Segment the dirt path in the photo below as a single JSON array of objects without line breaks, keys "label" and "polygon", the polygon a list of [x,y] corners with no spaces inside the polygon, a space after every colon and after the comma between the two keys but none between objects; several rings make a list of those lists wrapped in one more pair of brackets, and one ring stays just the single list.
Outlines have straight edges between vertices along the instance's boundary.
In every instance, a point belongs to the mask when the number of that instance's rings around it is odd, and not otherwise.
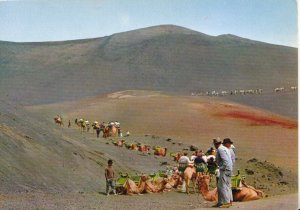
[{"label": "dirt path", "polygon": [[[229,209],[242,209],[261,210],[294,210],[298,209],[299,205],[298,202],[298,194],[291,194],[289,195],[275,196],[268,198],[267,198],[261,200],[246,202],[234,203],[234,205]],[[212,209],[211,206],[210,208],[206,208],[208,209]],[[204,209],[202,208],[197,208],[200,209]]]},{"label": "dirt path", "polygon": [[[120,195],[116,196],[112,195],[108,197],[99,193],[74,193],[56,194],[34,193],[27,193],[7,195],[0,195],[0,208],[3,209],[27,210],[32,209],[49,209],[53,210],[60,209],[70,210],[85,209],[111,209],[109,210],[118,209],[142,210],[149,209],[163,209],[174,210],[178,209],[182,210],[189,209],[214,209],[211,207],[214,203],[205,201],[196,194],[188,195],[177,192],[168,192],[170,193],[155,194],[151,194],[131,196]],[[297,209],[298,203],[298,194],[293,194],[289,195],[277,196],[260,200],[240,203],[236,203],[229,209],[237,209],[266,210],[264,209],[273,210],[290,210]]]}]

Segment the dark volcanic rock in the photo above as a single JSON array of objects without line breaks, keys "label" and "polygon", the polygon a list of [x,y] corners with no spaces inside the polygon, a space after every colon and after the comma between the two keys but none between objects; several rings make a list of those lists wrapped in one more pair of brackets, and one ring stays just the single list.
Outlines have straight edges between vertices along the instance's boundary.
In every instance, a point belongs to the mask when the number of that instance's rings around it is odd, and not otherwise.
[{"label": "dark volcanic rock", "polygon": [[247,163],[252,163],[257,162],[259,161],[255,158],[253,158],[249,160],[248,159]]},{"label": "dark volcanic rock", "polygon": [[254,171],[250,169],[245,169],[246,174],[249,175],[253,175],[254,173]]},{"label": "dark volcanic rock", "polygon": [[197,151],[198,149],[199,148],[193,145],[190,146],[190,151]]}]

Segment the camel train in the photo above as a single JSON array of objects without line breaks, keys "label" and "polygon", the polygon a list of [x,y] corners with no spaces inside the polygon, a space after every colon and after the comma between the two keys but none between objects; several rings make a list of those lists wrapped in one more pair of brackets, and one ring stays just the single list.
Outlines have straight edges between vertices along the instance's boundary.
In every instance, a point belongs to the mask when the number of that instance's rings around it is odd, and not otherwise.
[{"label": "camel train", "polygon": [[202,92],[201,91],[197,93],[193,92],[192,91],[191,96],[220,96],[237,95],[255,94],[261,94],[263,93],[263,89],[249,89],[245,90],[241,89],[238,89],[234,90],[230,90],[232,91],[224,90],[218,91],[214,90],[210,91]]},{"label": "camel train", "polygon": [[[259,89],[261,88],[257,89],[246,89],[248,90],[241,89],[237,89],[229,91],[227,90],[216,91],[216,90],[209,91],[203,92],[202,91],[198,92],[193,92],[192,91],[191,96],[219,96],[238,95],[244,95],[261,94],[263,93],[263,89]],[[274,88],[274,92],[277,93],[292,91],[295,91],[299,88],[296,86],[292,86],[288,88],[282,87],[278,87]]]},{"label": "camel train", "polygon": [[[125,146],[127,149],[132,150],[143,152],[150,152],[151,146],[146,144],[137,143],[133,143],[127,142],[126,141],[122,139],[123,140],[114,140],[112,143],[116,146],[121,147]],[[167,148],[165,147],[155,146],[151,148],[154,150],[154,155],[161,156],[165,157],[167,153]]]},{"label": "camel train", "polygon": [[[117,188],[119,193],[132,195],[134,194],[149,193],[153,193],[169,191],[173,188],[176,188],[185,182],[185,189],[187,194],[189,194],[189,187],[191,182],[193,183],[194,193],[198,187],[198,191],[206,201],[217,201],[218,197],[217,189],[210,190],[209,185],[212,178],[211,174],[215,173],[215,169],[212,173],[208,170],[203,173],[199,173],[197,166],[190,164],[184,169],[183,174],[179,174],[178,171],[174,171],[171,175],[165,175],[161,177],[152,178],[145,175],[137,176],[132,181],[131,177],[122,175],[119,179],[119,185]],[[244,179],[241,179],[239,187],[233,189],[233,201],[247,201],[260,199],[264,197],[264,193],[245,183]],[[110,124],[106,126],[95,121],[91,126],[94,130],[101,129],[103,133],[103,137],[105,138],[113,136],[117,136],[120,126],[115,124]],[[144,152],[150,152],[151,145],[142,144],[126,143],[125,140],[114,140],[113,144],[120,147],[124,146],[129,149]],[[81,129],[81,131],[89,131],[90,127],[89,121],[81,119],[74,121]],[[154,150],[154,155],[162,156],[166,156],[167,152],[167,148],[158,146],[151,147]],[[55,123],[63,126],[62,117],[58,115],[54,119]],[[177,162],[182,155],[181,151],[177,153],[170,154]],[[203,157],[210,159],[211,154]]]},{"label": "camel train", "polygon": [[174,181],[172,182],[167,178],[162,178],[154,180],[148,179],[150,178],[146,175],[140,175],[142,176],[138,177],[138,182],[136,182],[128,177],[125,178],[125,182],[117,186],[117,192],[120,194],[125,194],[129,195],[145,193],[155,193],[169,191],[173,186],[169,183],[174,183]]},{"label": "camel train", "polygon": [[[75,126],[76,125],[80,128],[81,132],[89,132],[92,126],[93,132],[96,130],[97,130],[103,133],[103,137],[105,138],[110,137],[114,137],[118,136],[121,132],[120,127],[120,123],[118,122],[109,122],[107,126],[104,125],[104,122],[100,124],[99,122],[95,121],[91,124],[90,123],[88,120],[84,120],[83,118],[79,119],[76,118],[74,122],[75,122]],[[54,118],[54,122],[59,125],[63,126],[64,125],[62,119],[63,118],[59,115],[58,115]],[[127,130],[127,136],[129,136],[129,132]],[[70,126],[70,121],[69,123],[69,128]]]},{"label": "camel train", "polygon": [[[177,189],[183,182],[182,176],[175,172],[170,174],[166,173],[162,175],[153,174],[155,175],[152,178],[144,174],[137,176],[122,175],[122,173],[120,177],[116,182],[116,186],[118,194],[127,194],[129,195],[145,193],[154,193],[170,191],[172,189]],[[264,193],[245,183],[245,181],[241,180],[239,188],[232,190],[233,194],[233,201],[237,202],[241,202],[255,200],[260,199],[264,197]],[[211,190],[209,189],[210,179],[211,179],[209,175],[201,175],[196,179],[198,190],[202,197],[207,201],[214,202],[218,200],[217,188]],[[196,177],[195,171],[192,167],[188,167],[184,173],[184,179],[188,186],[188,184],[192,177]],[[194,189],[196,192],[196,185],[194,185]]]},{"label": "camel train", "polygon": [[120,128],[120,124],[116,122],[116,123],[113,124],[111,121],[106,127],[103,122],[100,124],[99,122],[95,121],[91,124],[90,123],[88,120],[80,119],[78,121],[77,117],[75,120],[75,124],[81,129],[81,132],[89,132],[89,131],[92,126],[93,132],[99,129],[103,134],[103,138],[112,137],[116,137],[118,134]]}]

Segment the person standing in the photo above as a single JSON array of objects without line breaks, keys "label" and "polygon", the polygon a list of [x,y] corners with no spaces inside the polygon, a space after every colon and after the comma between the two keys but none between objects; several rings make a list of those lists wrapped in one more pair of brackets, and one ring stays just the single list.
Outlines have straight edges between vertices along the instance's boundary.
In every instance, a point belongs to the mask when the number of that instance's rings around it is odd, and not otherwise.
[{"label": "person standing", "polygon": [[111,188],[114,194],[114,195],[118,195],[116,194],[115,185],[115,175],[112,165],[113,165],[113,161],[111,160],[112,159],[108,160],[108,165],[106,169],[105,170],[106,186],[106,193],[108,197],[109,195],[109,188]]},{"label": "person standing", "polygon": [[232,192],[231,188],[231,184],[232,166],[233,166],[229,149],[222,145],[222,141],[215,139],[213,141],[214,145],[217,150],[216,161],[219,167],[219,173],[220,173],[218,182],[217,186],[218,196],[218,203],[212,207],[219,207],[224,208],[229,207],[231,206]]},{"label": "person standing", "polygon": [[203,175],[206,171],[207,167],[205,160],[203,158],[203,154],[202,150],[201,150],[197,152],[197,155],[195,159],[194,160],[194,166],[196,167],[197,179],[202,173]]},{"label": "person standing", "polygon": [[[236,148],[233,145],[233,143],[230,138],[226,138],[223,140],[223,144],[222,142],[223,146],[224,146],[229,150],[231,159],[232,161],[232,174],[233,172],[235,161],[235,152],[233,148]],[[231,203],[232,205],[233,200],[233,196],[231,192],[230,204]]]},{"label": "person standing", "polygon": [[234,149],[235,151],[235,146],[234,148],[233,143],[230,138],[226,138],[223,140],[223,144],[222,142],[223,146],[224,146],[229,150],[232,162],[232,168],[234,169],[235,160],[236,158],[235,153]]},{"label": "person standing", "polygon": [[100,127],[99,125],[96,129],[96,133],[98,139],[99,138],[100,132]]}]

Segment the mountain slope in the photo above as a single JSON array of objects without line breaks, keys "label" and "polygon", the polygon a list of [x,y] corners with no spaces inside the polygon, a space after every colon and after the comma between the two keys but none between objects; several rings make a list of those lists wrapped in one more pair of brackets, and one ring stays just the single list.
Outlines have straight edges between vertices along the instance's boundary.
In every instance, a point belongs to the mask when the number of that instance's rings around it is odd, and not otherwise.
[{"label": "mountain slope", "polygon": [[[159,92],[147,91],[124,91],[115,93],[93,97],[83,100],[53,104],[29,106],[25,108],[1,101],[0,110],[0,192],[19,192],[30,191],[57,192],[105,192],[104,168],[108,159],[113,158],[116,172],[140,172],[149,173],[166,168],[161,162],[167,162],[171,165],[176,165],[169,153],[177,151],[182,151],[192,144],[204,150],[212,146],[210,141],[218,136],[221,138],[230,137],[236,146],[238,159],[236,167],[245,175],[245,167],[258,172],[253,176],[247,176],[247,182],[252,185],[257,178],[269,188],[263,190],[270,195],[295,192],[297,184],[297,121],[241,105],[218,99],[173,96]],[[81,132],[78,126],[73,123],[75,118],[84,118],[91,122],[95,120],[100,121],[119,120],[124,133],[128,129],[132,135],[123,139],[127,142],[132,143],[138,142],[151,145],[159,145],[169,148],[167,157],[155,157],[152,150],[149,155],[112,145],[111,139],[97,138],[95,132]],[[73,125],[69,128],[67,126],[61,127],[54,124],[53,117],[57,114],[61,114],[66,125],[69,119]],[[256,162],[249,165],[247,161],[253,158],[263,161],[263,171]],[[278,151],[285,156],[274,155],[274,151]],[[280,182],[287,182],[287,185],[276,185]],[[282,176],[278,175],[278,171],[283,172]],[[268,180],[269,173],[273,176]],[[165,140],[171,137],[171,142]]]},{"label": "mountain slope", "polygon": [[168,25],[153,27],[116,34],[106,37],[94,39],[62,42],[30,43],[20,43],[0,42],[0,85],[2,96],[27,104],[41,103],[75,99],[118,90],[131,89],[144,89],[161,90],[185,93],[198,90],[249,88],[260,88],[272,90],[276,86],[288,86],[297,84],[297,49],[293,48],[262,43],[228,35],[214,37],[177,26]]}]

